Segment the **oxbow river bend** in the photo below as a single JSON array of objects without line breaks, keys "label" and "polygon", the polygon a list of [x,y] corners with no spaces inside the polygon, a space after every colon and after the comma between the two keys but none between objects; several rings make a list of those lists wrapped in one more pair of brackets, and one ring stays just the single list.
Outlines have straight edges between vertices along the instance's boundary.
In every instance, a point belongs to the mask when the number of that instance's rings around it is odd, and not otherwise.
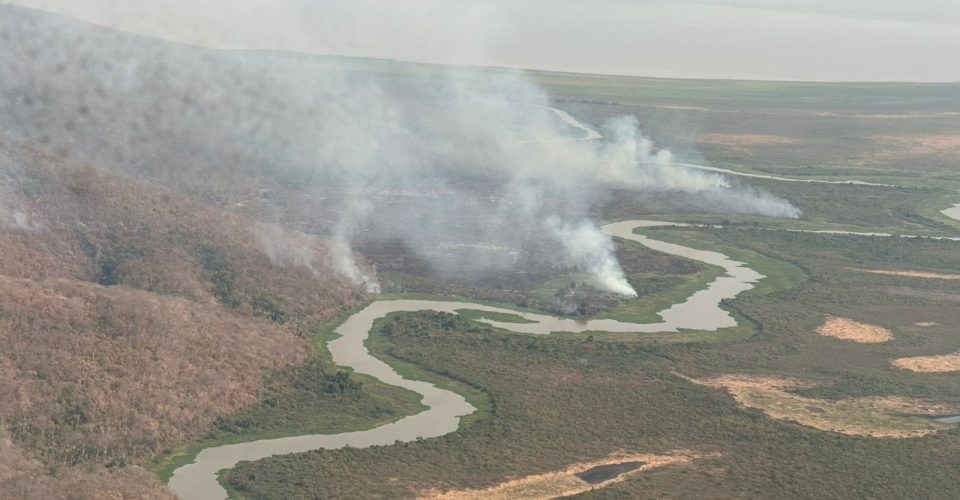
[{"label": "oxbow river bend", "polygon": [[[273,456],[314,450],[384,445],[442,436],[456,430],[462,417],[477,410],[460,395],[425,382],[405,379],[384,362],[372,356],[364,345],[375,320],[393,312],[437,311],[454,313],[461,309],[467,309],[515,314],[533,322],[525,324],[482,321],[517,333],[538,334],[587,331],[632,333],[673,332],[683,329],[710,331],[737,325],[735,319],[719,306],[721,302],[752,288],[764,276],[743,264],[717,252],[698,250],[634,234],[633,229],[647,227],[685,225],[659,221],[634,220],[609,224],[602,229],[613,236],[638,242],[652,249],[721,267],[727,272],[680,304],[675,304],[658,313],[662,321],[657,323],[640,324],[601,319],[583,321],[524,312],[466,302],[415,300],[375,301],[349,318],[335,330],[341,337],[328,343],[334,362],[387,383],[417,392],[428,410],[370,430],[320,435],[305,435],[212,447],[201,451],[194,462],[175,469],[168,486],[182,499],[210,500],[226,498],[227,494],[217,481],[217,471],[234,467],[239,461],[253,461]],[[712,171],[723,174],[783,181],[897,187],[893,185],[850,180],[795,179],[768,175],[747,173],[702,165],[677,163],[682,167]],[[579,140],[591,141],[602,139],[603,135],[566,112],[555,108],[549,108],[563,122],[586,133]],[[803,232],[889,237],[896,236],[884,233],[863,233],[840,231],[798,231]],[[945,216],[960,220],[960,204],[942,211]],[[954,240],[958,238],[933,237]]]},{"label": "oxbow river bend", "polygon": [[477,410],[460,395],[425,382],[403,378],[384,362],[372,356],[364,344],[375,320],[393,312],[435,311],[455,313],[459,308],[515,314],[533,322],[524,324],[482,320],[489,324],[520,333],[539,334],[592,331],[648,333],[653,332],[675,332],[681,329],[712,331],[737,325],[736,321],[719,303],[752,288],[763,275],[721,253],[694,249],[653,239],[633,232],[637,228],[675,225],[669,222],[636,220],[608,224],[602,229],[612,236],[635,241],[652,249],[721,267],[727,272],[684,301],[659,312],[662,322],[645,324],[631,323],[608,319],[576,320],[464,302],[417,300],[394,300],[376,301],[351,316],[334,331],[342,336],[330,342],[328,347],[336,364],[376,378],[387,384],[403,387],[421,395],[427,410],[369,430],[333,434],[305,435],[212,447],[202,450],[194,462],[175,469],[168,486],[182,499],[210,500],[226,498],[227,494],[217,481],[217,471],[234,467],[239,461],[252,461],[272,456],[323,449],[385,445],[441,436],[457,430],[461,418]]}]

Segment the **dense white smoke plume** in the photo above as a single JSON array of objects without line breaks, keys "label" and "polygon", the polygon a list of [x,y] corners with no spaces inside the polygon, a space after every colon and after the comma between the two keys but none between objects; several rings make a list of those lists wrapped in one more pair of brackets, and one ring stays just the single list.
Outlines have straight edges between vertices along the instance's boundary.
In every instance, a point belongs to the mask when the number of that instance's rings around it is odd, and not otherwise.
[{"label": "dense white smoke plume", "polygon": [[625,279],[623,272],[613,253],[613,243],[610,237],[598,231],[590,221],[582,221],[576,225],[572,225],[562,222],[559,218],[553,217],[545,220],[545,225],[555,238],[563,242],[571,265],[590,275],[594,286],[600,289],[627,296],[636,296],[636,292]]},{"label": "dense white smoke plume", "polygon": [[[721,175],[674,165],[673,155],[645,138],[635,117],[623,117],[604,124],[583,124],[577,117],[553,108],[549,96],[522,71],[405,66],[393,63],[256,52],[213,51],[152,40],[0,5],[0,30],[8,40],[0,48],[0,127],[3,137],[38,142],[50,151],[171,187],[227,207],[250,193],[277,188],[288,197],[255,216],[323,234],[332,241],[330,262],[346,277],[375,292],[376,277],[355,261],[352,247],[359,241],[398,239],[441,273],[504,272],[528,256],[588,274],[594,286],[620,295],[634,294],[615,259],[611,238],[600,231],[595,211],[613,189],[678,192],[707,201],[712,211],[793,217],[799,212],[786,201],[733,185]],[[279,265],[315,265],[312,253],[269,231],[260,231],[266,253]],[[29,225],[22,213],[0,204],[0,224]],[[295,205],[306,199],[312,203],[306,211]]]},{"label": "dense white smoke plume", "polygon": [[32,230],[37,229],[37,226],[31,222],[27,214],[19,210],[6,206],[0,199],[0,228],[6,229],[27,230]]},{"label": "dense white smoke plume", "polygon": [[[337,227],[338,241],[346,242],[360,225],[402,239],[414,248],[422,247],[432,234],[453,232],[449,226],[469,218],[470,211],[482,211],[491,218],[474,228],[473,238],[523,245],[525,237],[538,239],[560,249],[552,257],[590,276],[595,287],[619,294],[635,296],[614,256],[612,242],[586,214],[610,187],[706,194],[733,190],[723,175],[675,166],[670,151],[656,149],[640,132],[636,118],[625,117],[608,122],[602,135],[566,113],[550,107],[548,96],[520,72],[485,72],[451,69],[442,83],[419,87],[416,99],[370,79],[327,87],[329,105],[320,121],[319,147],[320,170],[332,174],[328,181],[341,185],[350,196],[343,200]],[[795,215],[793,206],[750,190],[737,191],[736,200],[759,214]],[[387,214],[370,208],[386,197],[399,197],[407,192],[408,200],[389,207]],[[354,274],[348,259],[343,260],[343,273]],[[476,262],[459,266],[477,267]]]},{"label": "dense white smoke plume", "polygon": [[[25,231],[31,231],[40,229],[41,225],[22,210],[17,207],[18,204],[13,202],[17,197],[11,195],[12,190],[6,185],[8,180],[2,175],[0,175],[0,229],[4,230]],[[0,165],[0,167],[6,167],[6,165]]]},{"label": "dense white smoke plume", "polygon": [[[321,241],[316,237],[283,229],[276,225],[259,223],[252,229],[272,264],[278,267],[294,267],[308,270],[316,276],[330,268],[337,269],[343,277],[363,286],[368,293],[380,293],[380,286],[376,281],[374,269],[361,268],[355,260],[347,240],[341,235],[337,235],[327,242]],[[321,267],[319,260],[325,256],[326,260]]]},{"label": "dense white smoke plume", "polygon": [[354,255],[347,240],[338,236],[332,240],[331,264],[345,277],[358,284],[362,285],[367,293],[381,293],[381,285],[377,282],[375,274],[364,270],[359,266],[354,258]]}]

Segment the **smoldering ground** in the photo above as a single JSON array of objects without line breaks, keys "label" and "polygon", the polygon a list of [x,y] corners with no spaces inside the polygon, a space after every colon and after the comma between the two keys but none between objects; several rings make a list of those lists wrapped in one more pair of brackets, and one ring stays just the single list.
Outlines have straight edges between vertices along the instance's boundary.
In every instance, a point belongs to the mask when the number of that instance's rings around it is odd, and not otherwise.
[{"label": "smoldering ground", "polygon": [[[418,67],[380,62],[254,52],[214,51],[146,39],[1,5],[0,28],[7,43],[0,45],[0,61],[8,70],[0,76],[0,129],[7,140],[38,140],[46,149],[231,207],[252,191],[295,192],[318,202],[313,213],[304,213],[290,203],[271,203],[256,215],[269,222],[290,222],[292,212],[321,222],[300,225],[334,238],[332,264],[348,277],[377,286],[352,258],[351,244],[358,239],[399,239],[442,273],[474,274],[507,271],[527,252],[590,276],[595,288],[627,295],[633,293],[614,257],[612,240],[601,232],[591,210],[614,189],[683,193],[683,198],[704,200],[709,211],[795,217],[799,212],[788,203],[757,191],[733,186],[724,176],[674,166],[673,155],[645,138],[637,121],[627,116],[596,127],[600,133],[587,133],[550,108],[550,98],[521,71]],[[270,241],[277,234],[264,234],[265,249],[273,255],[282,250],[278,263],[302,261],[295,244]]]}]

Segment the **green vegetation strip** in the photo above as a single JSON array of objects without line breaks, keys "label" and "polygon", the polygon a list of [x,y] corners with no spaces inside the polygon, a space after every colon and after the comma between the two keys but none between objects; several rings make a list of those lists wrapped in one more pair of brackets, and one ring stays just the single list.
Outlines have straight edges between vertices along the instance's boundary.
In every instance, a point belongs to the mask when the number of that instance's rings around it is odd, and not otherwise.
[{"label": "green vegetation strip", "polygon": [[[393,313],[377,320],[365,344],[372,356],[389,364],[395,371],[406,379],[425,381],[463,396],[477,411],[461,419],[461,428],[489,417],[492,413],[492,405],[489,397],[480,389],[466,382],[452,378],[450,372],[445,371],[439,372],[430,371],[396,355],[396,345],[391,335],[395,324],[409,318],[405,313]],[[462,331],[469,333],[490,333],[493,329],[486,328],[463,318],[452,317],[448,314],[423,312],[422,315],[433,315],[437,317],[448,317],[450,321],[441,324],[439,331],[448,333]],[[438,329],[435,323],[425,321],[420,326],[422,331],[432,331]],[[416,330],[417,324],[402,325],[409,330]]]},{"label": "green vegetation strip", "polygon": [[199,441],[166,452],[152,461],[147,467],[166,483],[177,468],[192,462],[203,449],[238,443],[308,434],[330,434],[370,429],[425,410],[419,394],[400,388],[387,385],[372,377],[354,373],[335,366],[326,347],[327,342],[338,336],[333,330],[355,312],[368,304],[363,304],[358,308],[317,326],[308,338],[314,356],[303,365],[280,371],[266,381],[260,402],[237,414],[218,419],[215,427]]},{"label": "green vegetation strip", "polygon": [[[725,275],[724,268],[698,263],[702,269],[694,274],[665,277],[643,274],[635,274],[628,276],[629,282],[633,285],[640,295],[636,300],[625,301],[612,310],[598,316],[601,318],[608,318],[626,322],[641,323],[654,323],[662,321],[657,313],[675,304],[682,303],[695,293],[706,288],[717,278]],[[640,245],[636,243],[618,239],[616,243],[624,245]],[[662,288],[655,286],[660,282],[665,282],[666,286]]]},{"label": "green vegetation strip", "polygon": [[743,262],[749,267],[764,275],[754,288],[745,292],[744,295],[765,295],[786,290],[797,287],[805,283],[808,279],[806,273],[798,266],[789,262],[771,257],[752,250],[715,242],[708,239],[711,231],[726,231],[722,229],[707,229],[703,230],[674,228],[643,230],[643,234],[662,241],[678,244],[701,250],[708,250],[722,253],[737,261]]},{"label": "green vegetation strip", "polygon": [[518,315],[513,314],[489,311],[482,311],[470,309],[459,309],[455,312],[463,318],[470,320],[478,320],[483,319],[505,323],[524,324],[535,323],[535,321],[528,320]]},{"label": "green vegetation strip", "polygon": [[[723,390],[700,386],[670,375],[670,371],[753,372],[765,366],[783,366],[808,380],[807,370],[844,370],[838,377],[870,372],[861,362],[872,354],[858,345],[843,351],[844,364],[836,365],[835,343],[808,344],[809,356],[795,356],[804,339],[793,330],[794,321],[773,321],[763,326],[774,333],[742,343],[727,343],[706,347],[695,344],[654,344],[585,341],[555,336],[505,335],[467,324],[453,315],[421,312],[396,315],[390,333],[392,355],[431,373],[466,381],[488,393],[493,406],[490,416],[442,437],[387,447],[320,450],[243,463],[225,473],[225,482],[250,498],[409,498],[435,487],[443,490],[490,487],[511,478],[564,469],[570,464],[598,459],[618,451],[661,453],[683,449],[721,452],[717,459],[694,470],[685,467],[665,468],[609,487],[603,494],[623,498],[668,496],[695,498],[707,496],[766,498],[905,498],[955,498],[960,490],[954,474],[960,463],[957,435],[946,431],[930,439],[877,440],[826,432],[764,417],[757,411],[743,409]],[[956,381],[943,376],[938,393],[955,395]],[[789,297],[776,302],[784,307],[797,307]],[[910,456],[913,467],[903,468],[903,456]],[[770,294],[750,299],[774,300]],[[883,373],[902,376],[883,367]]]},{"label": "green vegetation strip", "polygon": [[[202,449],[220,445],[296,435],[344,432],[368,429],[426,409],[414,393],[383,384],[369,376],[352,373],[352,378],[373,403],[362,407],[366,414],[345,414],[342,406],[329,408],[330,414],[307,404],[281,409],[270,406],[271,396],[266,397],[263,404],[224,421],[201,442],[166,453],[149,467],[165,482],[175,469],[192,461]],[[659,321],[656,312],[686,299],[724,273],[720,267],[702,266],[702,270],[690,275],[664,277],[636,274],[629,277],[642,291],[645,287],[652,291],[639,299],[626,302],[601,317],[641,323]],[[372,355],[388,363],[405,378],[426,381],[464,396],[478,411],[464,418],[463,425],[467,426],[492,416],[491,400],[483,391],[464,381],[451,378],[449,373],[439,373],[427,370],[396,356],[394,343],[384,332],[384,326],[394,320],[391,315],[377,321],[366,344]],[[701,249],[719,251],[744,262],[766,276],[751,293],[766,294],[796,286],[806,279],[802,271],[791,264],[766,257],[758,253],[699,240],[692,246],[689,233],[681,236],[679,231],[657,231],[655,238]],[[747,339],[756,331],[752,322],[737,311],[731,310],[739,325],[714,332],[689,332],[636,335],[595,332],[556,335],[568,339],[592,339],[594,335],[609,341],[714,342]],[[338,336],[334,331],[354,310],[317,327],[308,340],[318,358],[305,367],[322,375],[325,368],[332,368],[332,360],[326,344]],[[526,319],[514,314],[462,309],[457,311],[463,320],[486,319],[508,323],[530,323]],[[385,299],[462,300],[458,298],[416,294],[381,295]],[[307,373],[300,373],[286,379],[282,386],[298,384]],[[631,242],[618,240],[618,244],[637,245]],[[309,412],[310,418],[304,418],[303,412]]]}]

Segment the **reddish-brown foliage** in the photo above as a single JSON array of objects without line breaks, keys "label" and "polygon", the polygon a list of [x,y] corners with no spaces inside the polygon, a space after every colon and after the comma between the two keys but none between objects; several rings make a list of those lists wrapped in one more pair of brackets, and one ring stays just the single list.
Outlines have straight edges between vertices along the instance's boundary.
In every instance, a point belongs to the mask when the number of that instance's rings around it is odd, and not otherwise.
[{"label": "reddish-brown foliage", "polygon": [[30,227],[0,226],[0,402],[0,492],[18,498],[166,497],[165,491],[145,471],[133,466],[164,449],[203,435],[219,417],[235,412],[256,401],[265,374],[304,361],[307,345],[298,335],[312,320],[327,318],[357,303],[363,297],[361,289],[328,269],[326,243],[315,237],[261,224],[244,217],[92,168],[72,166],[32,151],[0,142],[0,167],[7,180],[6,201],[30,217]]},{"label": "reddish-brown foliage", "polygon": [[268,372],[302,360],[306,351],[301,341],[267,319],[237,317],[214,305],[201,305],[182,298],[167,297],[132,289],[58,280],[37,281],[0,277],[0,347],[5,376],[0,382],[0,396],[5,402],[0,412],[14,438],[33,449],[47,462],[69,464],[137,461],[168,446],[195,436],[198,430],[209,428],[217,416],[228,414],[254,402],[263,377]]},{"label": "reddish-brown foliage", "polygon": [[41,463],[29,457],[17,446],[5,438],[0,438],[0,500],[43,499],[68,498],[75,499],[103,499],[134,498],[148,500],[160,499],[167,500],[175,497],[164,489],[156,477],[140,467],[127,467],[107,469],[97,466],[79,467],[60,467],[50,474]]}]

